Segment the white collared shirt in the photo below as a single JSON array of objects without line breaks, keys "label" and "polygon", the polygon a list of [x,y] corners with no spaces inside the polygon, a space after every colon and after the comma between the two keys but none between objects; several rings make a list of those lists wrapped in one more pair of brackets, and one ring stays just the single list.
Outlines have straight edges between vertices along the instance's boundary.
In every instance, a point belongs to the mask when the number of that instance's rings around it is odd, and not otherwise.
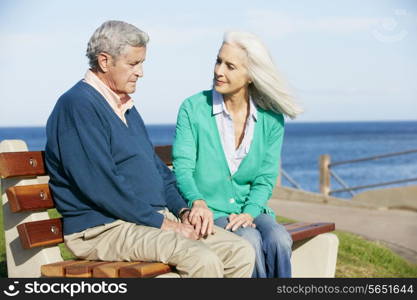
[{"label": "white collared shirt", "polygon": [[223,148],[224,153],[228,164],[231,175],[232,175],[238,170],[239,166],[243,159],[249,152],[254,133],[255,123],[257,119],[257,110],[252,98],[249,99],[249,114],[244,131],[244,137],[237,150],[235,147],[235,132],[232,118],[227,109],[222,95],[213,89],[213,113],[216,119],[217,127]]},{"label": "white collared shirt", "polygon": [[118,95],[114,92],[105,84],[90,70],[88,70],[85,75],[84,80],[87,83],[97,90],[105,99],[109,104],[118,117],[127,125],[127,120],[126,122],[125,114],[127,110],[132,108],[134,104],[130,96],[126,94],[123,99]]}]

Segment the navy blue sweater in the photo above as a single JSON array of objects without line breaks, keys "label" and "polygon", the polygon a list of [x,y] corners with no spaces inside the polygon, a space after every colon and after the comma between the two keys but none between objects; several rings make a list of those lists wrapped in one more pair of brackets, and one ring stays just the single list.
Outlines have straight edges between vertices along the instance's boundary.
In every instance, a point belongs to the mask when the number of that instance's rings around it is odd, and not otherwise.
[{"label": "navy blue sweater", "polygon": [[81,231],[88,228],[120,219],[138,224],[160,228],[164,217],[156,211],[166,207],[177,216],[180,209],[188,206],[177,191],[175,177],[155,153],[146,131],[142,118],[134,107],[125,113],[128,126],[118,117],[100,93],[87,83],[81,81],[59,98],[47,122],[46,165],[51,178],[49,184],[53,193],[57,208],[62,215],[65,235]]}]

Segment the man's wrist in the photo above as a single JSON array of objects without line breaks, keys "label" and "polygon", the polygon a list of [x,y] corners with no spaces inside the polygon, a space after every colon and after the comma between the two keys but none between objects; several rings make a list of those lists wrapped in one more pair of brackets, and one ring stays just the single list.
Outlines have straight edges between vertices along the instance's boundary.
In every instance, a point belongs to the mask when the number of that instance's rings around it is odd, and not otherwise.
[{"label": "man's wrist", "polygon": [[188,211],[188,213],[192,211],[191,210],[190,208],[182,208],[179,213],[178,216],[181,221],[183,217]]}]

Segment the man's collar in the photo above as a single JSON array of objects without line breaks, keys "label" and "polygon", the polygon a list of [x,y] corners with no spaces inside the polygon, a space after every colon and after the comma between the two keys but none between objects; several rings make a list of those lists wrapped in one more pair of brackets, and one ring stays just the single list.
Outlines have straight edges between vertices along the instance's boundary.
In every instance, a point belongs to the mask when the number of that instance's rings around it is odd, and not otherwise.
[{"label": "man's collar", "polygon": [[123,96],[120,96],[117,94],[112,90],[103,82],[101,80],[94,72],[89,69],[86,73],[84,79],[85,81],[100,91],[107,100],[112,102],[115,106],[119,108],[125,105],[125,109],[129,109],[133,107],[133,99],[127,94]]}]

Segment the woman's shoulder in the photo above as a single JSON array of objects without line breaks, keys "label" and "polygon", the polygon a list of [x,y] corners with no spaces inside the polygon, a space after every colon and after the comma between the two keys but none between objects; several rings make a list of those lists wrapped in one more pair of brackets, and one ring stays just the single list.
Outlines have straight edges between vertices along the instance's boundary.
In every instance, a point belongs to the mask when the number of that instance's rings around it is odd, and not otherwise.
[{"label": "woman's shoulder", "polygon": [[284,116],[282,113],[278,113],[271,110],[264,110],[260,108],[258,108],[258,113],[261,113],[267,123],[271,123],[277,125],[284,126],[285,120],[284,121]]},{"label": "woman's shoulder", "polygon": [[206,91],[202,91],[187,98],[182,102],[180,109],[180,111],[185,111],[189,114],[192,114],[196,119],[199,115],[203,116],[207,115],[207,112],[211,111],[212,103],[212,93],[211,89]]},{"label": "woman's shoulder", "polygon": [[211,106],[212,98],[212,91],[210,90],[203,90],[189,97],[184,100],[181,106],[182,109],[193,110],[199,109],[206,108]]}]

